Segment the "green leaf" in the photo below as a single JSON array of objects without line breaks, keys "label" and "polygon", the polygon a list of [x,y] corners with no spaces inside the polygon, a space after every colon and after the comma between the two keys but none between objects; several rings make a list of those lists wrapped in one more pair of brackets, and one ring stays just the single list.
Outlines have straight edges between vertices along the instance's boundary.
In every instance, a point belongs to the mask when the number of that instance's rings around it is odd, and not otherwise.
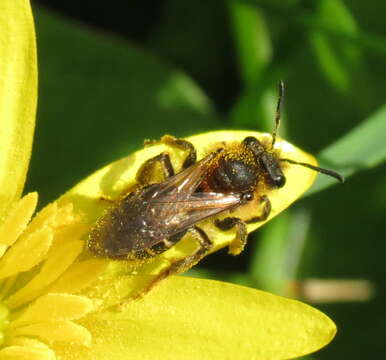
[{"label": "green leaf", "polygon": [[[322,72],[330,84],[340,92],[345,93],[350,89],[352,73],[354,69],[358,67],[360,60],[360,48],[358,44],[340,40],[339,38],[330,35],[322,30],[311,30],[308,35],[315,56]],[[353,36],[359,32],[354,19],[349,10],[341,0],[323,0],[318,2],[317,16],[316,21],[323,26],[336,31],[340,31]]]},{"label": "green leaf", "polygon": [[[166,0],[158,3],[155,8],[162,8],[153,24],[152,29],[143,29],[143,25],[138,27],[138,32],[148,32],[144,45],[158,56],[182,69],[191,76],[211,95],[214,102],[220,104],[228,104],[229,98],[224,95],[226,82],[233,81],[235,76],[230,70],[234,65],[234,53],[232,41],[229,32],[229,17],[227,11],[227,2],[222,0],[210,1],[193,1],[183,2],[179,0]],[[145,2],[138,1],[145,6]],[[131,0],[125,3],[132,4]],[[133,5],[126,5],[128,8]],[[142,23],[138,19],[138,24]]]},{"label": "green leaf", "polygon": [[259,241],[254,250],[249,271],[249,275],[255,280],[255,286],[259,288],[285,296],[292,296],[289,285],[297,278],[297,273],[310,225],[310,214],[304,209],[298,208],[295,210],[288,210],[281,214],[263,227],[260,233]]},{"label": "green leaf", "polygon": [[221,124],[218,117],[213,112],[211,102],[199,87],[186,74],[159,60],[155,54],[145,52],[131,44],[110,36],[104,36],[63,19],[55,17],[49,12],[37,8],[36,15],[36,23],[39,42],[40,70],[39,108],[38,113],[39,125],[37,130],[29,180],[28,190],[41,189],[40,193],[43,204],[59,195],[89,173],[107,163],[124,156],[136,149],[141,148],[144,139],[156,139],[167,133],[177,136],[184,136],[216,128]]},{"label": "green leaf", "polygon": [[267,131],[271,131],[277,97],[277,93],[276,88],[273,92],[272,84],[276,82],[278,73],[273,69],[269,69],[272,58],[272,45],[269,32],[263,12],[256,6],[238,1],[229,1],[229,11],[233,36],[238,59],[240,76],[244,86],[243,92],[237,100],[230,113],[230,123],[238,127],[247,127]]},{"label": "green leaf", "polygon": [[[278,99],[278,93],[277,88],[272,86],[273,82],[270,85],[266,85],[265,89],[263,84],[257,84],[254,86],[247,89],[239,98],[233,107],[230,114],[231,124],[243,128],[243,127],[248,128],[256,129],[267,132],[272,132],[274,122],[276,106]],[[280,130],[280,135],[285,138],[285,119],[282,123],[283,125]]]},{"label": "green leaf", "polygon": [[239,69],[243,82],[247,86],[256,81],[262,71],[268,64],[272,56],[272,47],[268,29],[263,14],[257,7],[232,0],[229,4],[229,10],[234,41],[239,61]]},{"label": "green leaf", "polygon": [[317,31],[309,33],[309,39],[315,56],[318,62],[318,64],[322,73],[333,87],[342,92],[347,92],[350,86],[350,75],[347,68],[343,63],[341,58],[336,54],[331,45],[327,36],[323,32]]},{"label": "green leaf", "polygon": [[290,211],[288,210],[261,229],[260,234],[260,239],[258,247],[254,251],[249,272],[251,276],[255,279],[258,287],[278,294],[282,293],[285,285],[285,281],[283,271],[283,267],[287,244],[287,235],[290,222]]},{"label": "green leaf", "polygon": [[[336,142],[325,149],[319,154],[318,158],[322,167],[333,168],[346,177],[350,176],[361,170],[372,168],[380,164],[386,160],[386,144],[385,140],[386,118],[386,103],[376,112]],[[332,185],[337,181],[327,176],[319,176],[313,187],[304,196],[312,194]]]}]

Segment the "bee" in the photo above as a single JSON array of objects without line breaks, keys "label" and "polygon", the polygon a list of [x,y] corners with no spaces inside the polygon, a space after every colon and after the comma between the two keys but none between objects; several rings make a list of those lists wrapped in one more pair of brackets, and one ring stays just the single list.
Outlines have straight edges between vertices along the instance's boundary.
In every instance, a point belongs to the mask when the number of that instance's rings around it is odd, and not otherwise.
[{"label": "bee", "polygon": [[[265,221],[271,212],[271,203],[268,195],[271,190],[283,188],[287,182],[283,171],[285,164],[299,165],[333,177],[342,182],[344,179],[338,173],[306,163],[280,157],[274,148],[277,132],[280,122],[280,109],[285,86],[280,82],[274,129],[270,141],[265,141],[249,136],[240,142],[231,144],[220,143],[217,148],[198,162],[194,145],[188,141],[165,135],[160,141],[169,146],[184,150],[187,154],[183,162],[181,171],[176,174],[168,153],[163,152],[143,163],[136,175],[137,187],[120,198],[99,218],[89,234],[88,245],[89,251],[98,256],[115,260],[142,261],[153,258],[171,248],[189,232],[200,245],[195,251],[181,259],[173,261],[170,266],[160,272],[142,292],[144,294],[160,281],[170,275],[180,273],[192,267],[211,251],[214,243],[199,224],[206,219],[211,219],[216,227],[221,231],[235,230],[235,238],[229,245],[229,252],[234,255],[241,253],[247,242],[247,224]],[[262,210],[260,214],[252,214],[247,220],[231,215],[234,211],[251,202],[257,202]],[[154,179],[160,167],[164,176],[161,182]],[[217,216],[226,213],[227,217]]]}]

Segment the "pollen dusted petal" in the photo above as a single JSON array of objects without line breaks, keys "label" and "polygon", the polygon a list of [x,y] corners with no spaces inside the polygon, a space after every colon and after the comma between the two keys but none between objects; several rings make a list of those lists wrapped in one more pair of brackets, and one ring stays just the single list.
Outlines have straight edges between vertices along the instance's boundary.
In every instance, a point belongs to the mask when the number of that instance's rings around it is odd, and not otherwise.
[{"label": "pollen dusted petal", "polygon": [[75,260],[81,252],[84,244],[84,242],[80,240],[76,240],[65,243],[60,243],[60,246],[56,246],[55,252],[49,251],[52,255],[47,257],[47,259],[42,266],[38,274],[32,279],[22,288],[4,301],[9,308],[15,308],[26,302],[31,300],[40,294],[42,290],[59,278]]},{"label": "pollen dusted petal", "polygon": [[36,192],[28,194],[18,201],[14,207],[11,211],[3,224],[0,228],[0,245],[2,248],[5,244],[5,249],[13,244],[18,238],[25,229],[32,216],[37,204],[38,196]]},{"label": "pollen dusted petal", "polygon": [[[7,356],[10,356],[9,359],[32,360],[36,359],[40,360],[55,360],[56,356],[53,350],[51,349],[45,344],[35,339],[23,337],[18,337],[11,340],[8,348],[18,348],[15,353],[15,350],[11,350],[11,353],[5,354],[3,358],[0,350],[0,359],[8,359]],[[12,354],[20,353],[20,347],[29,350],[35,350],[31,352],[27,351],[26,353],[29,357],[24,357],[25,352],[21,351],[21,354],[23,354],[23,357],[12,357]]]},{"label": "pollen dusted petal", "polygon": [[58,211],[57,203],[55,202],[50,204],[45,207],[35,216],[34,217],[28,227],[28,233],[32,233],[44,227],[45,226],[50,226],[54,223],[56,215]]},{"label": "pollen dusted petal", "polygon": [[172,276],[156,289],[149,293],[141,300],[130,302],[122,312],[114,312],[92,313],[82,320],[82,324],[88,328],[94,337],[93,346],[89,349],[83,349],[78,346],[56,344],[52,345],[58,356],[69,357],[74,360],[96,360],[113,359],[117,360],[168,359],[250,359],[259,360],[296,358],[317,350],[329,343],[336,333],[335,324],[323,313],[303,303],[256,290],[223,282]]},{"label": "pollen dusted petal", "polygon": [[69,320],[75,320],[84,316],[93,310],[93,304],[91,300],[86,297],[82,296],[67,294],[54,294],[50,293],[39,298],[27,308],[23,314],[9,325],[13,328],[18,327],[24,324],[46,322],[51,322]]},{"label": "pollen dusted petal", "polygon": [[[49,258],[59,252],[63,252],[63,246],[70,241],[81,239],[89,230],[90,226],[86,224],[78,223],[70,224],[61,226],[57,229],[55,229],[53,243],[46,258]],[[81,243],[84,243],[83,239]]]},{"label": "pollen dusted petal", "polygon": [[58,280],[50,289],[50,291],[55,292],[60,292],[75,293],[79,291],[85,287],[98,277],[106,268],[108,264],[108,260],[98,259],[93,259],[80,262],[74,263]]},{"label": "pollen dusted petal", "polygon": [[3,256],[6,251],[8,247],[8,246],[4,244],[0,244],[0,258]]},{"label": "pollen dusted petal", "polygon": [[18,336],[22,335],[27,336],[35,336],[40,338],[51,344],[57,342],[64,342],[80,344],[86,346],[90,346],[92,338],[90,332],[86,328],[71,321],[57,321],[55,322],[51,322],[39,323],[26,326],[9,331],[12,336]]},{"label": "pollen dusted petal", "polygon": [[41,262],[51,245],[53,236],[50,228],[44,228],[31,234],[28,234],[19,239],[7,252],[0,261],[0,279],[22,272],[29,270],[33,267]]},{"label": "pollen dusted petal", "polygon": [[73,204],[70,202],[66,203],[63,203],[59,206],[57,207],[57,211],[55,219],[54,226],[59,226],[68,225],[74,223],[75,217],[75,215],[73,209]]},{"label": "pollen dusted petal", "polygon": [[48,349],[39,348],[27,346],[21,346],[13,345],[4,348],[0,350],[0,359],[5,360],[55,360],[56,358],[55,354],[52,350]]}]

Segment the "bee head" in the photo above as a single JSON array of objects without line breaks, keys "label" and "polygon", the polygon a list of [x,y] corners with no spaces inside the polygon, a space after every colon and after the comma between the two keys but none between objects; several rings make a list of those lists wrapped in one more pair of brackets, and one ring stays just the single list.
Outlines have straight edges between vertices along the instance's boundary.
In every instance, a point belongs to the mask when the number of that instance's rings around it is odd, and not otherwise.
[{"label": "bee head", "polygon": [[244,139],[243,144],[252,151],[255,157],[260,163],[267,175],[268,181],[273,187],[280,188],[284,186],[286,182],[286,179],[282,170],[281,163],[284,162],[303,166],[315,171],[322,173],[335,178],[340,182],[344,182],[344,178],[339,174],[331,170],[322,168],[306,163],[298,162],[291,159],[279,158],[276,154],[274,150],[278,129],[280,125],[281,111],[281,106],[284,96],[284,84],[281,80],[279,83],[279,95],[276,109],[275,122],[275,126],[272,135],[272,140],[269,148],[257,139],[253,137],[248,137]]},{"label": "bee head", "polygon": [[286,179],[283,173],[281,166],[280,160],[274,152],[266,149],[266,148],[257,138],[253,137],[246,137],[243,141],[243,145],[247,147],[253,154],[255,158],[256,162],[266,175],[268,182],[272,187],[276,188],[280,188],[284,186],[286,182]]}]

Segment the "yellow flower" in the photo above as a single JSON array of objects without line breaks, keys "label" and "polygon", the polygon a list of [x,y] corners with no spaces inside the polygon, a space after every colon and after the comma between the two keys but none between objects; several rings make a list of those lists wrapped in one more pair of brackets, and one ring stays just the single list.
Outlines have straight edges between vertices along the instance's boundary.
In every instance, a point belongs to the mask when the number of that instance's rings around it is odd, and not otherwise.
[{"label": "yellow flower", "polygon": [[[149,264],[134,267],[128,263],[93,258],[85,249],[85,239],[91,226],[101,214],[105,206],[100,200],[100,195],[117,196],[134,181],[136,171],[143,161],[163,150],[163,144],[149,147],[100,170],[79,184],[55,202],[50,204],[31,220],[37,201],[37,193],[31,193],[20,199],[30,155],[36,107],[36,52],[32,17],[29,0],[2,0],[0,4],[0,122],[0,355],[0,359],[26,360],[77,359],[225,359],[280,359],[291,358],[315,351],[329,342],[334,336],[336,329],[332,321],[322,313],[304,304],[252,289],[219,282],[178,277],[171,277],[160,286],[140,300],[131,302],[121,311],[117,311],[115,306],[132,293],[139,290],[172,259],[191,251],[192,242],[187,239]],[[286,173],[287,178],[286,191],[272,194],[273,216],[283,210],[312,184],[315,174],[300,167],[289,167]],[[207,145],[218,140],[233,141],[243,139],[247,132],[215,132],[190,138],[202,157]],[[313,158],[284,141],[279,140],[277,145],[290,158],[301,161],[314,162]],[[227,246],[232,238],[232,233],[220,233],[207,224],[205,229],[215,242],[215,249]],[[174,165],[182,161],[177,150],[171,154]],[[255,133],[247,134],[260,137],[265,135]],[[257,225],[251,225],[247,230],[252,231]]]}]

